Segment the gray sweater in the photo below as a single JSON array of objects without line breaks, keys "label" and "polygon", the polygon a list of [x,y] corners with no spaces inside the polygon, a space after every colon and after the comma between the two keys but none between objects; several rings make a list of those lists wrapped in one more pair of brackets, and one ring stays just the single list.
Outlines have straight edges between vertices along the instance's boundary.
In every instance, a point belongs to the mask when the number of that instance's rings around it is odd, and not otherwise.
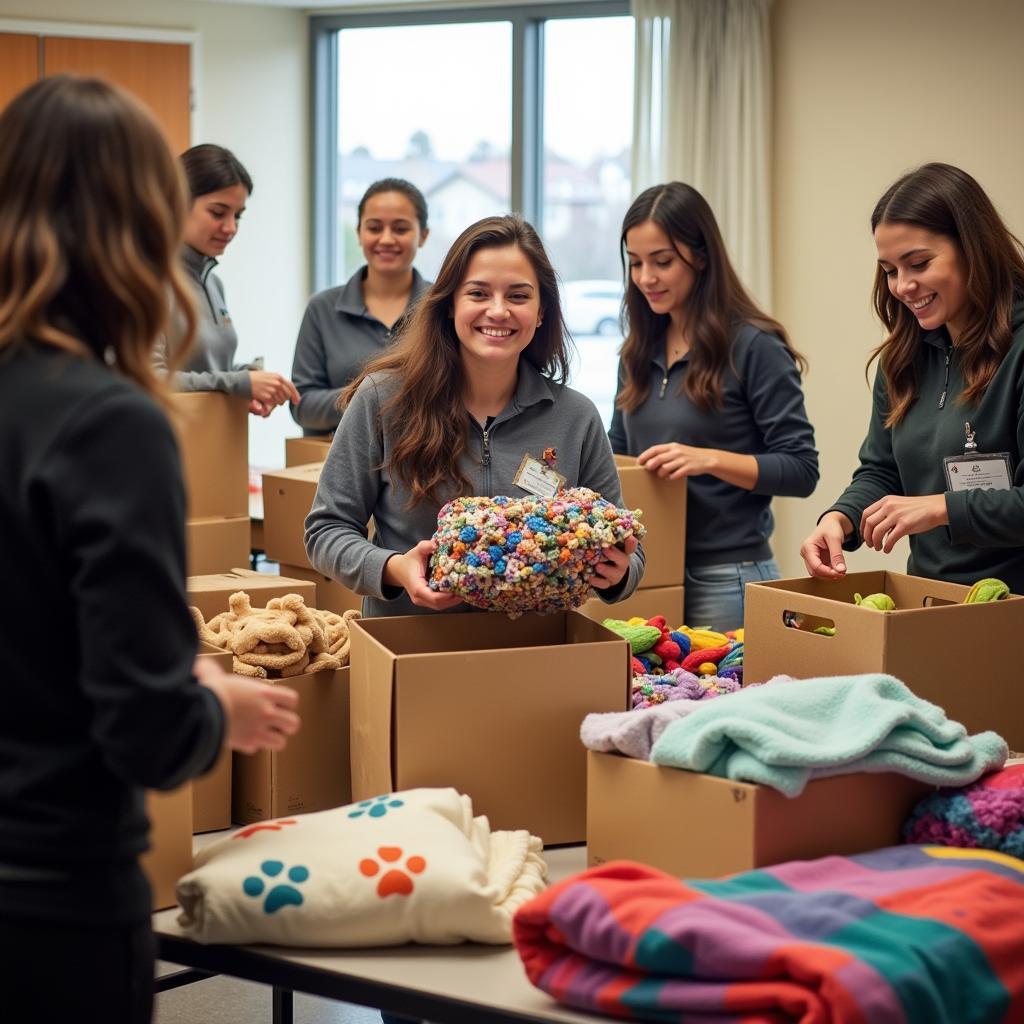
[{"label": "gray sweater", "polygon": [[[395,388],[393,375],[371,375],[362,384],[344,414],[324,464],[313,505],[305,524],[305,547],[311,563],[318,570],[364,595],[364,616],[419,614],[430,610],[413,605],[404,591],[383,585],[383,568],[390,555],[404,553],[417,543],[432,536],[441,504],[460,495],[453,486],[440,495],[438,501],[406,508],[411,492],[380,468],[390,455],[390,434],[387,422],[381,423],[380,409]],[[621,491],[611,451],[597,410],[588,398],[541,375],[532,365],[520,359],[518,385],[510,403],[491,423],[486,434],[490,462],[484,464],[484,429],[470,417],[470,441],[459,465],[470,481],[469,494],[495,496],[525,493],[512,482],[526,453],[538,458],[549,445],[557,450],[557,470],[566,478],[567,486],[585,486],[621,505]],[[639,547],[632,557],[628,574],[614,592],[594,591],[607,602],[624,599],[634,591],[643,573],[643,553]],[[376,528],[373,541],[367,540],[367,523],[372,516]],[[464,603],[453,611],[471,611]]]},{"label": "gray sweater", "polygon": [[645,402],[633,412],[615,411],[609,432],[614,452],[636,456],[654,444],[672,442],[755,456],[759,479],[751,492],[706,474],[688,478],[686,563],[700,565],[772,558],[769,541],[774,525],[769,503],[774,495],[805,497],[813,493],[819,474],[813,430],[807,418],[798,370],[781,339],[745,323],[736,330],[732,344],[732,362],[723,375],[723,405],[719,411],[704,412],[679,390],[690,363],[687,355],[666,369],[663,346],[650,364],[651,389]]},{"label": "gray sweater", "polygon": [[[174,388],[181,392],[218,391],[251,397],[250,369],[255,369],[258,365],[234,364],[238,337],[227,309],[222,281],[212,271],[218,262],[185,245],[182,260],[186,275],[195,289],[198,320],[195,340],[184,364],[174,375]],[[176,351],[176,342],[161,336],[154,349],[154,365],[165,374],[171,354]]]},{"label": "gray sweater", "polygon": [[291,378],[302,399],[298,405],[291,404],[291,414],[306,435],[326,435],[336,428],[341,417],[337,405],[341,390],[354,379],[369,360],[381,354],[390,343],[413,305],[429,285],[414,268],[412,290],[408,305],[399,320],[390,329],[368,312],[362,291],[367,267],[362,267],[344,285],[325,290],[313,296],[308,303],[297,338]]}]

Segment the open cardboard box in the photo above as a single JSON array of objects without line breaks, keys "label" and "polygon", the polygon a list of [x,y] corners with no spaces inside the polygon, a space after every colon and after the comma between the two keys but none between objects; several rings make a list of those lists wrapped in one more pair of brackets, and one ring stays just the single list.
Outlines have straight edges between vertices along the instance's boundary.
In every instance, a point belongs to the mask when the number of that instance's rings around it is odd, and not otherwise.
[{"label": "open cardboard box", "polygon": [[309,437],[289,438],[285,439],[285,466],[290,467],[314,463],[321,463],[325,460],[331,444],[332,436],[323,437]]},{"label": "open cardboard box", "polygon": [[346,668],[267,681],[291,687],[299,694],[298,712],[302,723],[300,730],[281,752],[263,751],[251,755],[234,753],[233,764],[232,819],[247,824],[281,816],[324,810],[349,803],[351,798],[349,682],[350,668]]},{"label": "open cardboard box", "polygon": [[240,590],[248,593],[253,607],[265,607],[268,600],[294,593],[302,597],[308,607],[316,607],[317,590],[313,584],[301,578],[259,572],[242,568],[234,568],[230,571],[189,577],[186,582],[188,604],[198,608],[206,621],[221,613],[229,611],[229,597]]},{"label": "open cardboard box", "polygon": [[638,465],[634,457],[617,455],[615,459],[622,490],[624,507],[643,510],[642,520],[648,531],[642,541],[646,564],[644,575],[639,584],[641,589],[682,586],[684,581],[687,485],[685,479],[674,481],[661,479]]},{"label": "open cardboard box", "polygon": [[339,582],[321,574],[311,567],[282,564],[279,567],[282,574],[300,579],[314,585],[316,593],[315,601],[318,608],[340,614],[348,610],[362,610],[362,597]]},{"label": "open cardboard box", "polygon": [[171,420],[177,434],[188,501],[188,519],[226,518],[248,516],[248,404],[245,398],[217,392],[192,392],[171,394],[172,413]]},{"label": "open cardboard box", "polygon": [[828,855],[850,855],[901,843],[900,827],[918,800],[934,790],[933,786],[892,773],[860,773],[813,780],[797,798],[789,798],[772,788],[661,766],[615,754],[588,751],[587,854],[590,867],[614,859],[636,860],[680,877],[710,878],[796,859],[811,859]]},{"label": "open cardboard box", "polygon": [[154,911],[165,909],[176,905],[175,885],[180,877],[191,870],[193,864],[192,841],[192,783],[186,784],[169,792],[146,790],[145,807],[150,823],[149,850],[141,856],[140,863],[148,878],[152,890]]},{"label": "open cardboard box", "polygon": [[[850,573],[838,581],[804,578],[748,584],[745,593],[744,680],[759,683],[781,672],[799,678],[879,672],[891,674],[904,682],[916,695],[943,708],[949,718],[962,722],[970,733],[991,729],[1003,735],[1012,750],[1024,750],[1024,691],[1015,668],[1016,641],[1024,632],[1024,598],[1015,595],[995,603],[962,605],[969,587],[886,571]],[[886,612],[854,605],[854,594],[887,593],[898,610]],[[836,634],[828,637],[808,631],[816,625],[835,625]],[[787,625],[796,615],[804,621],[804,630]]]},{"label": "open cardboard box", "polygon": [[664,616],[669,628],[675,628],[684,623],[684,588],[680,586],[637,589],[629,598],[614,604],[607,604],[597,597],[592,598],[584,603],[577,611],[597,622],[602,622],[607,618],[627,620],[633,617],[640,617],[646,620],[659,615]]},{"label": "open cardboard box", "polygon": [[575,612],[543,616],[529,614],[513,621],[499,613],[433,615],[364,619],[352,623],[352,798],[358,800],[406,788],[451,786],[472,797],[475,813],[487,815],[493,829],[527,829],[550,845],[583,841],[585,834],[586,764],[579,738],[580,723],[588,712],[621,711],[628,707],[630,678],[628,642]]}]

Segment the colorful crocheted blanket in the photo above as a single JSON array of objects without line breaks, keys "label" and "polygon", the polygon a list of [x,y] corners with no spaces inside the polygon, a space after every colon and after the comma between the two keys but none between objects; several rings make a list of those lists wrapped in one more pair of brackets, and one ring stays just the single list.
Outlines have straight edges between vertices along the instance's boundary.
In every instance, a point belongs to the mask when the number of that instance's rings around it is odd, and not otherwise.
[{"label": "colorful crocheted blanket", "polygon": [[625,1019],[661,1022],[759,1024],[991,1024],[1024,1020],[1024,862],[994,852],[904,845],[855,856],[783,864],[714,881],[680,881],[650,867],[623,861],[596,867],[557,884],[521,908],[514,919],[515,942],[531,982],[564,1004]]}]

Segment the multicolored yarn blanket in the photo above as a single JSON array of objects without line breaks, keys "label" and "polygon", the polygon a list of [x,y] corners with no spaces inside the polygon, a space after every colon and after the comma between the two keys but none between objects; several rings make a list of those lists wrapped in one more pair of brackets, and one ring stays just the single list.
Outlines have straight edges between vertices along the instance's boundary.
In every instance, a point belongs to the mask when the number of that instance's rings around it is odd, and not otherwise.
[{"label": "multicolored yarn blanket", "polygon": [[944,788],[920,801],[904,825],[903,835],[906,841],[917,843],[935,843],[953,846],[996,850],[1017,857],[1024,858],[1024,764],[1016,764],[985,776],[976,783],[963,789]]},{"label": "multicolored yarn blanket", "polygon": [[625,1019],[686,1024],[1015,1024],[1024,1020],[1024,862],[994,852],[903,845],[856,856],[792,862],[712,881],[680,881],[650,867],[620,860],[594,868],[556,884],[521,908],[514,919],[515,942],[531,982],[564,1004]]},{"label": "multicolored yarn blanket", "polygon": [[773,787],[788,796],[798,796],[810,779],[839,774],[892,771],[939,786],[967,785],[1006,761],[1007,743],[991,730],[969,736],[963,724],[949,719],[941,708],[914,695],[899,679],[883,673],[794,680],[781,685],[748,687],[723,699],[708,700],[691,714],[669,725],[653,746],[650,759],[654,763]]}]

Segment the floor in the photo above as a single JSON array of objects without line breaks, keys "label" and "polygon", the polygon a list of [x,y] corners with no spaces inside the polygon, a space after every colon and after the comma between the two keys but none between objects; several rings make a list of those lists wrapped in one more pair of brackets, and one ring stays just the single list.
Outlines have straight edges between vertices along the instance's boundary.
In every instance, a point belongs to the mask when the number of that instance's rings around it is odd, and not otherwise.
[{"label": "floor", "polygon": [[[271,1022],[271,989],[267,986],[218,976],[160,994],[156,998],[154,1024],[262,1024]],[[380,1024],[381,1018],[376,1010],[299,994],[294,996],[293,1017],[295,1024]]]}]

